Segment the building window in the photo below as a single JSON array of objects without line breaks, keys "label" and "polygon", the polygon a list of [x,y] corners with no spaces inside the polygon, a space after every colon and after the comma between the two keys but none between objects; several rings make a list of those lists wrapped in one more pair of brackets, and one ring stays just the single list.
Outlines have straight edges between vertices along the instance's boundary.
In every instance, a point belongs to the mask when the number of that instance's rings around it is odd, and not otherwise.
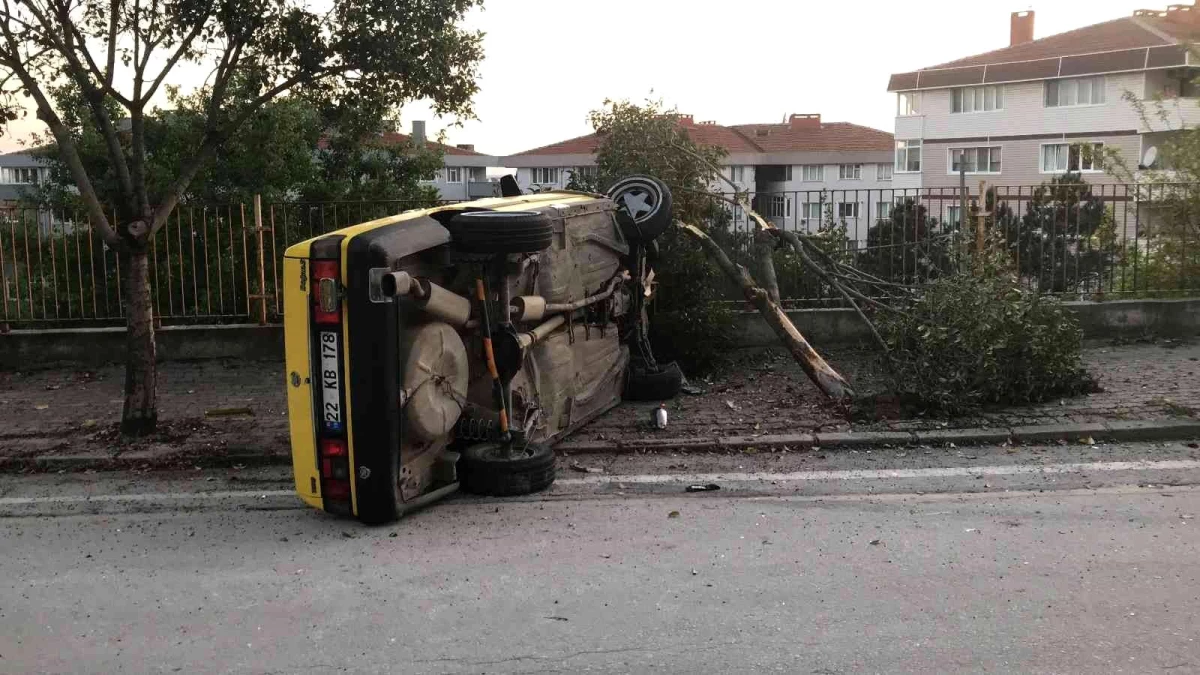
[{"label": "building window", "polygon": [[745,167],[740,165],[731,165],[729,168],[729,177],[732,182],[739,183],[744,182]]},{"label": "building window", "polygon": [[822,204],[819,202],[810,202],[802,204],[801,217],[807,222],[818,223],[821,221],[822,215]]},{"label": "building window", "polygon": [[946,210],[945,221],[948,226],[955,227],[961,224],[961,206],[954,205],[956,206],[948,206]]},{"label": "building window", "polygon": [[1003,109],[1003,87],[996,85],[991,86],[963,87],[952,90],[951,99],[951,113],[957,113],[983,112]]},{"label": "building window", "polygon": [[839,218],[858,218],[859,210],[859,204],[856,202],[848,203],[844,202],[838,204],[838,208],[837,212]]},{"label": "building window", "polygon": [[779,195],[774,195],[770,200],[770,217],[792,217],[792,198]]},{"label": "building window", "polygon": [[910,116],[919,114],[919,104],[918,102],[919,92],[900,92],[898,95],[898,107],[897,112],[898,116]]},{"label": "building window", "polygon": [[862,164],[842,164],[839,168],[839,178],[842,180],[861,180]]},{"label": "building window", "polygon": [[789,182],[793,180],[793,166],[789,165],[784,166],[783,179],[785,182]]},{"label": "building window", "polygon": [[893,166],[890,164],[876,164],[876,176],[877,180],[884,181],[891,180],[893,173]]},{"label": "building window", "polygon": [[772,197],[771,206],[771,216],[777,218],[785,218],[791,216],[791,198],[780,195],[776,195]]},{"label": "building window", "polygon": [[1044,107],[1060,107],[1101,104],[1105,102],[1105,77],[1096,77],[1050,80],[1046,81],[1044,87]]},{"label": "building window", "polygon": [[921,140],[902,140],[896,142],[896,154],[895,171],[903,173],[917,173],[921,171]]},{"label": "building window", "polygon": [[35,167],[5,167],[0,175],[0,182],[7,184],[34,184],[39,182],[40,172],[39,168]]},{"label": "building window", "polygon": [[1002,147],[994,146],[987,147],[953,148],[948,149],[950,160],[950,174],[955,174],[965,168],[966,173],[1001,173]]},{"label": "building window", "polygon": [[446,182],[452,184],[462,183],[462,167],[446,167],[445,172]]},{"label": "building window", "polygon": [[486,181],[486,167],[470,167],[468,170],[468,179],[472,182],[481,182]]},{"label": "building window", "polygon": [[880,219],[890,219],[893,205],[890,201],[877,202],[877,217]]},{"label": "building window", "polygon": [[823,165],[803,165],[802,170],[802,180],[806,182],[819,182],[823,181]]},{"label": "building window", "polygon": [[536,167],[532,169],[532,183],[537,184],[556,184],[558,181],[558,168],[552,167]]},{"label": "building window", "polygon": [[1102,171],[1102,155],[1103,143],[1055,144],[1042,145],[1041,162],[1041,172],[1046,173],[1057,173],[1069,171],[1092,172]]},{"label": "building window", "polygon": [[574,178],[581,181],[591,181],[596,179],[598,175],[598,168],[595,166],[576,166],[571,169],[571,172]]}]

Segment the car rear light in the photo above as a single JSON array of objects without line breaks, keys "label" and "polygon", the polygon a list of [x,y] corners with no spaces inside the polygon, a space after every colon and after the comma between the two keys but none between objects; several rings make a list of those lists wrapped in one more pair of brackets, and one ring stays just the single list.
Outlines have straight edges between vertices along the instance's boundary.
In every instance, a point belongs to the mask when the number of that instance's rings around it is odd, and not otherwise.
[{"label": "car rear light", "polygon": [[347,454],[346,442],[342,439],[336,438],[326,438],[321,440],[322,446],[322,454],[326,457],[345,457]]},{"label": "car rear light", "polygon": [[348,480],[327,480],[323,482],[323,495],[325,499],[341,501],[347,501],[350,497],[350,484]]},{"label": "car rear light", "polygon": [[341,305],[340,298],[339,263],[335,260],[315,260],[313,264],[313,301],[314,321],[319,324],[338,324],[341,319],[340,313]]}]

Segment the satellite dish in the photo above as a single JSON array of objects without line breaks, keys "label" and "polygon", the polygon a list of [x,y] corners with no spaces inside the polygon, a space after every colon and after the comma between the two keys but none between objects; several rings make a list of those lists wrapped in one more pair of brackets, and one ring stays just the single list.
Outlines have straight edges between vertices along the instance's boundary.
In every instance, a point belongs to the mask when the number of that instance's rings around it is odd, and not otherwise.
[{"label": "satellite dish", "polygon": [[1142,166],[1149,168],[1153,166],[1157,157],[1157,149],[1154,145],[1145,150],[1142,160]]}]

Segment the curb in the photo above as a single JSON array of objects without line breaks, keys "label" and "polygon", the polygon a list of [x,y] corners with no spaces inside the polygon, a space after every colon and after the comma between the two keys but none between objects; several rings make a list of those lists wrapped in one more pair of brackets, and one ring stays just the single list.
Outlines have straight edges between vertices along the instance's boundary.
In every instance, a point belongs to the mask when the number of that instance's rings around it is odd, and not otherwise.
[{"label": "curb", "polygon": [[[1051,443],[1060,441],[1075,442],[1086,438],[1124,442],[1189,440],[1200,438],[1200,420],[1120,420],[1103,423],[1094,423],[917,431],[909,432],[887,431],[781,434],[754,436],[631,439],[624,441],[568,441],[557,444],[554,448],[559,455],[631,454],[667,451],[683,453],[783,449],[891,447],[914,445],[945,446],[951,445],[974,446],[1004,443]],[[244,449],[224,455],[147,457],[143,455],[118,456],[60,455],[0,458],[0,473],[55,471],[158,469],[187,467],[226,468],[236,465],[253,466],[285,466],[291,463],[290,455],[264,454]]]},{"label": "curb", "polygon": [[1065,424],[1029,426],[933,430],[905,432],[840,432],[780,435],[740,436],[716,438],[634,439],[620,442],[604,441],[567,441],[556,445],[555,450],[563,454],[628,454],[653,451],[693,452],[698,451],[760,449],[854,448],[880,446],[926,445],[936,446],[955,445],[974,446],[1004,443],[1051,443],[1061,441],[1075,442],[1087,438],[1124,442],[1189,440],[1200,438],[1200,420],[1127,421],[1122,420],[1102,423]]}]

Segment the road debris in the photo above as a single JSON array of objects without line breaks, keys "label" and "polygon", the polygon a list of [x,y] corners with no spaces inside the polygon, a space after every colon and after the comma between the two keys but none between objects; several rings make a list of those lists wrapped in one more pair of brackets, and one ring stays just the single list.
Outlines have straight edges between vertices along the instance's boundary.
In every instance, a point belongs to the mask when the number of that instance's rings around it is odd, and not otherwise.
[{"label": "road debris", "polygon": [[680,512],[676,510],[674,511],[669,512],[668,517],[669,518],[676,518],[680,517]]},{"label": "road debris", "polygon": [[686,492],[692,493],[693,492],[699,492],[716,491],[721,489],[719,485],[711,483],[710,484],[700,485],[690,485],[686,487]]},{"label": "road debris", "polygon": [[591,473],[595,474],[604,473],[604,468],[584,466],[578,462],[572,462],[569,467],[575,471],[583,473]]}]

